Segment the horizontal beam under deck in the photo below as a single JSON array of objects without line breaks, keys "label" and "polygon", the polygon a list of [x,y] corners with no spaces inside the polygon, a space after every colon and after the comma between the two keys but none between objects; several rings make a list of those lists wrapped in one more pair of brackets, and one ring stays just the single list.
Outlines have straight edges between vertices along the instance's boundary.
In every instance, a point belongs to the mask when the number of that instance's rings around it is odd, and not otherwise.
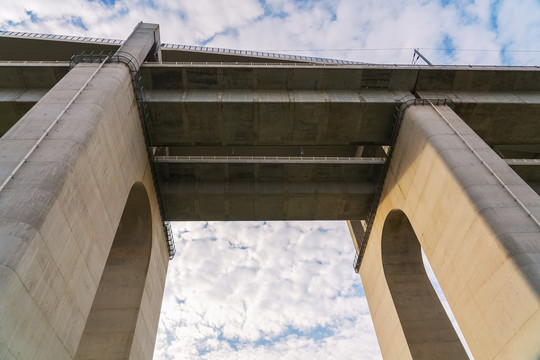
[{"label": "horizontal beam under deck", "polygon": [[179,63],[147,64],[141,69],[145,89],[182,89],[186,90],[201,89],[221,90],[225,89],[326,90],[358,90],[362,89],[379,90],[393,90],[441,92],[462,91],[509,92],[531,92],[540,91],[540,72],[537,67],[485,67],[457,66],[417,66],[370,64],[336,66],[332,64],[325,65],[300,63],[287,64],[226,63],[216,64],[201,62],[199,63]]},{"label": "horizontal beam under deck", "polygon": [[162,194],[167,211],[172,220],[309,220],[324,219],[328,220],[363,219],[367,217],[376,187],[378,178],[385,159],[381,158],[305,157],[259,156],[156,156],[158,173],[162,181]]},{"label": "horizontal beam under deck", "polygon": [[245,182],[232,183],[214,182],[198,183],[194,182],[180,183],[165,183],[162,188],[162,195],[171,221],[230,220],[238,221],[251,220],[338,220],[361,219],[367,218],[376,186],[375,182],[354,182],[350,183],[336,182],[315,183],[311,182]]},{"label": "horizontal beam under deck", "polygon": [[[245,65],[226,64],[213,66],[203,65],[145,64],[141,69],[146,101],[152,120],[149,128],[160,178],[163,182],[163,198],[171,220],[260,220],[367,219],[385,153],[381,146],[389,144],[396,107],[404,97],[420,96],[425,97],[443,96],[453,101],[457,114],[490,145],[517,159],[525,148],[534,155],[537,151],[526,148],[540,143],[540,72],[534,69],[468,69],[456,67],[432,69],[418,67],[370,66],[321,67],[303,64]],[[67,63],[34,63],[0,64],[0,137],[68,71]],[[507,160],[508,164],[536,191],[540,192],[540,168],[534,160]],[[367,155],[378,159],[366,160]]]},{"label": "horizontal beam under deck", "polygon": [[[452,100],[455,106],[454,110],[488,145],[535,145],[540,144],[540,92],[479,92],[461,91],[459,92],[445,92],[444,96]],[[418,92],[419,96],[429,98],[438,94],[429,92]]]},{"label": "horizontal beam under deck", "polygon": [[[292,91],[232,91],[218,93],[214,91],[186,91],[147,91],[148,107],[152,116],[152,142],[154,146],[219,145],[328,145],[388,144],[396,103],[405,94],[387,91],[344,91],[340,92]],[[540,144],[540,93],[507,93],[487,94],[457,93],[445,94],[454,102],[456,113],[490,145],[503,145]],[[4,133],[38,101],[46,94],[47,89],[39,88],[32,89],[4,88],[0,90],[0,134]]]},{"label": "horizontal beam under deck", "polygon": [[148,106],[152,119],[152,141],[155,146],[219,145],[347,145],[363,143],[382,144],[388,143],[396,104],[408,92],[378,91],[325,91],[232,90],[218,92],[210,90],[174,91],[147,91]]},{"label": "horizontal beam under deck", "polygon": [[[536,123],[540,122],[540,72],[537,68],[487,67],[465,67],[453,66],[437,67],[373,65],[322,66],[310,64],[223,64],[219,65],[195,64],[156,64],[146,63],[141,69],[142,80],[152,116],[153,145],[234,145],[289,144],[293,145],[320,144],[384,144],[388,142],[395,102],[414,92],[421,96],[448,96],[456,105],[456,111],[489,145],[506,144],[534,144],[540,142],[540,130]],[[0,62],[0,100],[3,128],[10,126],[47,90],[68,72],[68,63],[64,62]]]},{"label": "horizontal beam under deck", "polygon": [[[388,144],[396,105],[408,93],[382,90],[344,91],[295,91],[235,90],[217,92],[213,90],[196,90],[190,91],[160,90],[147,92],[148,105],[153,119],[152,141],[156,145],[268,145],[272,144],[293,145],[346,145],[367,143],[378,144]],[[445,94],[455,105],[455,110],[489,145],[510,144],[536,144],[540,142],[540,93],[504,93],[475,95],[471,93],[460,92]]]}]

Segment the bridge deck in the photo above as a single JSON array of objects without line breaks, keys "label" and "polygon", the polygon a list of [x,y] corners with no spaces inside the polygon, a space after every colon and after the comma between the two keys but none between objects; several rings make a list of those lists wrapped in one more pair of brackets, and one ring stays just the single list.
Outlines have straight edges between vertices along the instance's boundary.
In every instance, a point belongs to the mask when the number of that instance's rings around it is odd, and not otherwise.
[{"label": "bridge deck", "polygon": [[[333,163],[285,161],[289,157],[348,157],[385,157],[384,146],[389,144],[396,104],[403,98],[445,96],[453,101],[456,112],[489,144],[505,156],[519,158],[536,158],[540,152],[540,74],[539,68],[471,67],[440,67],[363,65],[231,63],[147,63],[140,69],[151,120],[151,141],[157,155],[164,157],[157,166],[162,184],[162,194],[171,220],[256,220],[366,219],[381,168],[381,163],[337,162]],[[68,71],[68,63],[0,62],[0,134],[4,133]],[[538,192],[540,180],[540,167],[524,162],[511,164]],[[186,157],[216,157],[281,157],[281,162],[256,161],[194,162]],[[167,158],[176,157],[176,161],[163,161]]]}]

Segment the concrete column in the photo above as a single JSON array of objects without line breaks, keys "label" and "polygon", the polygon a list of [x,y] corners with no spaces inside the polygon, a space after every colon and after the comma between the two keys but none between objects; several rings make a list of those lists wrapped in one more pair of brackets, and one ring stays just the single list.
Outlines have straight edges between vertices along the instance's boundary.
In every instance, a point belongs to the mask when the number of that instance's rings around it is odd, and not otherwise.
[{"label": "concrete column", "polygon": [[[447,106],[411,106],[406,110],[386,180],[376,218],[360,271],[383,356],[390,359],[403,358],[443,358],[437,352],[437,341],[430,340],[433,353],[429,354],[427,343],[422,354],[414,353],[407,322],[415,312],[422,311],[420,302],[404,311],[399,308],[412,284],[403,283],[398,286],[389,279],[390,271],[385,262],[385,240],[392,214],[399,210],[410,223],[410,227],[426,254],[471,350],[476,359],[537,359],[540,355],[540,250],[540,197],[518,176]],[[429,334],[437,330],[431,322],[421,322],[417,330]]]},{"label": "concrete column", "polygon": [[0,182],[4,181],[15,168],[19,169],[0,191],[0,359],[72,359],[76,354],[104,269],[133,185],[138,184],[148,194],[151,242],[148,258],[148,269],[134,325],[129,358],[151,359],[157,329],[168,260],[168,253],[143,137],[139,116],[128,68],[122,64],[107,64],[98,69],[98,64],[79,64],[72,70],[0,139]]},{"label": "concrete column", "polygon": [[137,71],[145,60],[161,62],[161,52],[159,51],[160,41],[159,24],[149,24],[140,22],[131,34],[118,50],[115,55],[125,55],[134,60]]}]

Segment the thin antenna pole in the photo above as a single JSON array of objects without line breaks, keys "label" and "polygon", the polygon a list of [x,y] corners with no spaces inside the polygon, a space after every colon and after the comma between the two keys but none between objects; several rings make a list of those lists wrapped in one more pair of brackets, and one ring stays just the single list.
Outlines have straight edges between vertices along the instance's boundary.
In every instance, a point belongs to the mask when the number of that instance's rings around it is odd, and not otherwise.
[{"label": "thin antenna pole", "polygon": [[419,49],[414,49],[414,54],[418,55],[421,58],[430,66],[433,66],[433,64],[425,57],[417,50]]}]

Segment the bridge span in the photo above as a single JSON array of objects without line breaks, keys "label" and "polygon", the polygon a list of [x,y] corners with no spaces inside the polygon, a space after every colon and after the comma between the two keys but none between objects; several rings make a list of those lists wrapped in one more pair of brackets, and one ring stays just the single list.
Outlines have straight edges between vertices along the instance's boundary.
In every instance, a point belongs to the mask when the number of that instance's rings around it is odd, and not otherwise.
[{"label": "bridge span", "polygon": [[348,220],[356,250],[355,268],[361,275],[384,358],[465,358],[465,353],[424,272],[420,247],[427,255],[474,356],[481,359],[537,358],[540,354],[537,336],[540,331],[540,73],[539,67],[414,66],[365,64],[318,58],[161,44],[158,25],[140,23],[126,41],[65,36],[2,32],[0,40],[0,324],[0,357],[34,359],[148,358],[152,355],[168,261],[175,253],[168,221],[198,220]]}]

